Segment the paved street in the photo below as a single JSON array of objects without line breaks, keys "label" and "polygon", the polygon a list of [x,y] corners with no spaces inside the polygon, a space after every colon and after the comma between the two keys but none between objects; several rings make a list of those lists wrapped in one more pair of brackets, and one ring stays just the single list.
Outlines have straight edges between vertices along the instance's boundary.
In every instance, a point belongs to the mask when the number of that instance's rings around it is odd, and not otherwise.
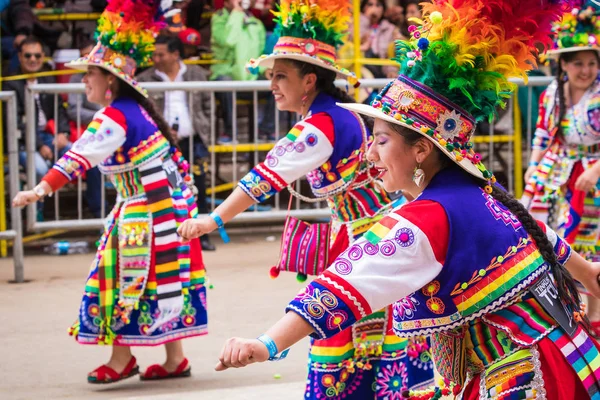
[{"label": "paved street", "polygon": [[[0,260],[0,399],[118,399],[122,400],[145,399],[156,400],[179,399],[301,399],[304,385],[307,340],[293,348],[287,359],[281,362],[256,365],[243,369],[217,373],[213,369],[224,340],[231,336],[256,337],[283,315],[285,305],[301,287],[292,274],[282,274],[275,281],[269,278],[268,271],[277,256],[278,241],[265,241],[266,234],[255,234],[250,237],[233,237],[233,243],[225,245],[217,238],[212,239],[218,246],[218,252],[205,253],[205,260],[213,289],[208,291],[209,317],[209,335],[185,340],[184,347],[193,367],[193,378],[159,382],[140,382],[136,377],[113,385],[100,387],[88,385],[85,374],[108,360],[109,349],[98,346],[83,346],[76,343],[66,332],[76,317],[85,278],[93,255],[51,256],[26,256],[25,275],[30,282],[19,285],[7,283],[13,277],[12,260]],[[164,354],[161,347],[151,348],[136,348],[135,353],[141,368],[163,360]],[[274,374],[281,374],[281,379],[275,379]]]}]

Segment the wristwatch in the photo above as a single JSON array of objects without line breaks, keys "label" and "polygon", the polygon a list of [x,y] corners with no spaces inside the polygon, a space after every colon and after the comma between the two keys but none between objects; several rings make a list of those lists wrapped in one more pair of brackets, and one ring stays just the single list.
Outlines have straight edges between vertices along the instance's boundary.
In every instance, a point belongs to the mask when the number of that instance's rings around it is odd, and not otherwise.
[{"label": "wristwatch", "polygon": [[38,185],[33,188],[33,190],[34,194],[40,199],[47,195],[43,187],[39,185]]}]

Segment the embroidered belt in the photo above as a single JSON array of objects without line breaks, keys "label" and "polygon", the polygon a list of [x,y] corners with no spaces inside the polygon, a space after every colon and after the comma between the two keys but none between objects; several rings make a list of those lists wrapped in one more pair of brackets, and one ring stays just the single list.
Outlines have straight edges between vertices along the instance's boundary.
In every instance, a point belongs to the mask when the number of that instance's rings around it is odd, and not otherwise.
[{"label": "embroidered belt", "polygon": [[[116,173],[111,175],[111,179],[114,185],[120,199],[125,200],[135,198],[145,194],[144,188],[141,181],[139,169],[137,168],[132,170]],[[162,168],[166,174],[171,188],[180,187],[184,184],[183,179],[179,173],[176,165],[169,154],[162,157]]]}]

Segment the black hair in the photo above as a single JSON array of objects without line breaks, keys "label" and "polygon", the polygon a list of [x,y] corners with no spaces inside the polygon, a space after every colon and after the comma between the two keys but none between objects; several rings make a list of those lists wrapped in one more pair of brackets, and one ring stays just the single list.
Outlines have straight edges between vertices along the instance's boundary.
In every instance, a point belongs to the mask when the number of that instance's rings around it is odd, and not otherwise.
[{"label": "black hair", "polygon": [[[314,87],[319,91],[327,94],[335,98],[340,103],[356,103],[355,99],[346,92],[336,87],[334,83],[337,76],[335,72],[310,63],[289,59],[285,59],[284,61],[290,64],[298,70],[300,76],[303,77],[311,73],[315,74],[317,79]],[[370,131],[372,131],[373,125],[373,119],[361,115],[361,117]]]},{"label": "black hair", "polygon": [[[562,126],[561,122],[565,117],[567,109],[566,99],[564,91],[566,72],[562,68],[561,61],[568,63],[574,60],[578,52],[567,52],[561,54],[558,61],[556,76],[558,84],[556,95],[555,104],[558,102],[559,108],[559,113],[558,117],[555,121],[557,130],[556,137],[560,138],[564,137],[564,133],[562,130]],[[600,65],[600,56],[596,50],[588,50],[595,55],[599,65]]]},{"label": "black hair", "polygon": [[21,53],[24,46],[29,45],[35,44],[39,44],[41,47],[43,52],[44,50],[44,44],[38,37],[31,35],[29,36],[28,36],[19,44],[18,49],[19,53]]},{"label": "black hair", "polygon": [[[520,202],[502,188],[497,185],[492,185],[492,189],[491,196],[503,205],[518,218],[528,234],[533,238],[543,258],[550,267],[557,284],[559,296],[564,303],[573,311],[579,310],[581,300],[573,278],[566,268],[558,262],[553,246],[542,229],[537,222]],[[402,137],[407,145],[412,146],[420,139],[428,140],[422,135],[412,130],[393,123],[388,123],[391,128]],[[434,146],[438,158],[442,163],[442,168],[455,165],[437,146]],[[473,177],[474,180],[483,188],[489,184],[487,182]]]},{"label": "black hair", "polygon": [[[123,80],[118,78],[116,79],[117,87],[116,91],[117,97],[128,97],[134,99],[148,114],[157,125],[159,130],[168,141],[172,147],[179,148],[176,140],[171,133],[171,128],[162,115],[157,110],[152,100],[146,97]],[[110,74],[112,73],[102,68],[99,69],[106,75]]]},{"label": "black hair", "polygon": [[167,45],[167,49],[169,53],[179,52],[180,57],[184,57],[184,49],[183,44],[179,38],[179,37],[166,34],[159,34],[156,39],[155,44],[163,44]]},{"label": "black hair", "polygon": [[[381,4],[383,8],[382,16],[378,22],[378,23],[382,21],[381,20],[385,19],[385,13],[387,9],[387,6],[385,0],[377,0],[379,4]],[[360,5],[360,12],[363,13],[364,11],[364,9],[370,0],[361,0]]]}]

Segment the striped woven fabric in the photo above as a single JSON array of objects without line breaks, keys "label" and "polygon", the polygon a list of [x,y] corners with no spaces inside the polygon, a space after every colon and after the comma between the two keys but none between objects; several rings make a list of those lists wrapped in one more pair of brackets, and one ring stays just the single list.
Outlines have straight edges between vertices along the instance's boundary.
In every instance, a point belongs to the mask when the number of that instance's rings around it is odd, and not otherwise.
[{"label": "striped woven fabric", "polygon": [[167,175],[163,167],[163,162],[162,158],[157,158],[140,167],[140,177],[148,199],[148,208],[152,215],[154,235],[154,250],[156,262],[155,268],[156,272],[158,304],[160,314],[148,331],[152,332],[163,324],[179,316],[183,308],[182,286],[180,276],[179,253],[179,238],[177,234],[176,216],[173,201],[171,197]]},{"label": "striped woven fabric", "polygon": [[590,396],[591,400],[600,400],[600,388],[597,383],[600,379],[600,355],[597,348],[583,328],[580,326],[572,339],[560,329],[556,329],[548,336],[559,348],[565,357],[575,370],[584,385]]}]

